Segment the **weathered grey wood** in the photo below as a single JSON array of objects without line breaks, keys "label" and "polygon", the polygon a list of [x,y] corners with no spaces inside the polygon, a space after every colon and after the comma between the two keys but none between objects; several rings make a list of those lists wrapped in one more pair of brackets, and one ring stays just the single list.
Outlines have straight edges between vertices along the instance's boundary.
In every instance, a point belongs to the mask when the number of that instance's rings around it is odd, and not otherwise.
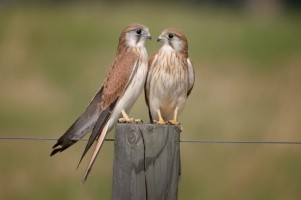
[{"label": "weathered grey wood", "polygon": [[179,148],[180,130],[177,126],[169,125],[139,124],[117,124],[116,126],[113,175],[113,200],[177,200],[178,184],[180,169],[180,152]]}]

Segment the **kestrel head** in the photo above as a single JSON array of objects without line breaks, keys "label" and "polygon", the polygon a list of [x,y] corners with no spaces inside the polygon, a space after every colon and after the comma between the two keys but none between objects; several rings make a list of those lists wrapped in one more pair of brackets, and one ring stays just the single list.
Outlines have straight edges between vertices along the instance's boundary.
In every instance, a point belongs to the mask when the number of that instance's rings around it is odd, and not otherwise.
[{"label": "kestrel head", "polygon": [[161,34],[158,38],[157,41],[161,41],[163,42],[163,46],[170,47],[175,51],[180,52],[187,53],[188,49],[188,44],[187,39],[183,32],[177,29],[172,28],[168,28],[168,29],[163,30]]},{"label": "kestrel head", "polygon": [[130,47],[131,48],[140,47],[144,47],[146,40],[151,39],[151,36],[148,28],[145,26],[141,24],[135,23],[128,25],[122,32],[119,39],[119,50],[120,48],[122,49]]}]

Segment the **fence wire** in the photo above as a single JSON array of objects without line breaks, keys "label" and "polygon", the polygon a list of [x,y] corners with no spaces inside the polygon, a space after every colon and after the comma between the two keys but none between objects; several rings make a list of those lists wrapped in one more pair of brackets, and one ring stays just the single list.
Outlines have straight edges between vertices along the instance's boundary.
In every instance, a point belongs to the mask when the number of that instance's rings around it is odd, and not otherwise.
[{"label": "fence wire", "polygon": [[[247,140],[220,140],[216,139],[204,140],[195,140],[183,139],[179,141],[182,143],[194,143],[213,144],[272,144],[291,145],[300,145],[301,143],[301,141],[277,141],[267,140],[263,141]],[[54,141],[58,140],[58,138],[44,137],[14,137],[8,136],[10,137],[0,137],[0,140],[9,140],[38,141]],[[115,140],[112,138],[108,138],[104,140],[107,141],[112,142]],[[85,138],[83,138],[78,141],[86,141],[89,139]]]}]

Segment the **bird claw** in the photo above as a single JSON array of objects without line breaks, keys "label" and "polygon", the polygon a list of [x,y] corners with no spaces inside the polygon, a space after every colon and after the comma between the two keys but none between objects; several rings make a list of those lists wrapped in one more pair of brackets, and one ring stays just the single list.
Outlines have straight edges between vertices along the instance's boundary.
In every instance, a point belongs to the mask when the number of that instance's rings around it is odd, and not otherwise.
[{"label": "bird claw", "polygon": [[123,118],[119,118],[118,121],[120,123],[142,123],[144,122],[140,119],[128,118],[130,119]]},{"label": "bird claw", "polygon": [[142,123],[144,122],[140,119],[135,119],[135,123]]},{"label": "bird claw", "polygon": [[127,119],[125,118],[119,118],[118,122],[123,123],[133,123],[134,121],[134,119],[132,118]]},{"label": "bird claw", "polygon": [[174,125],[180,125],[180,122],[178,122],[175,120],[171,120],[167,121],[167,124]]},{"label": "bird claw", "polygon": [[166,122],[168,123],[166,124],[173,125],[174,125],[179,128],[180,132],[184,131],[183,130],[183,126],[182,128],[181,123],[174,120],[170,120]]},{"label": "bird claw", "polygon": [[156,121],[158,120],[153,120],[154,123],[160,125],[165,125],[167,123],[162,120]]}]

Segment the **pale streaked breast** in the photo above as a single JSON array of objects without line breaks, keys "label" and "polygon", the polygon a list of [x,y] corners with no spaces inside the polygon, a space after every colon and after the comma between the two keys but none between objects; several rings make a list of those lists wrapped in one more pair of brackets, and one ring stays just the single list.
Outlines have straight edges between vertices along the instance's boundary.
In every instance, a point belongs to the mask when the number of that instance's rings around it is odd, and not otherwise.
[{"label": "pale streaked breast", "polygon": [[173,53],[169,51],[160,51],[157,56],[156,61],[152,67],[151,67],[148,81],[150,81],[149,102],[152,116],[157,115],[156,110],[160,109],[162,116],[169,119],[164,120],[171,120],[173,116],[173,112],[175,107],[179,106],[179,112],[181,112],[184,106],[185,102],[187,98],[188,84],[187,60],[177,53]]}]

